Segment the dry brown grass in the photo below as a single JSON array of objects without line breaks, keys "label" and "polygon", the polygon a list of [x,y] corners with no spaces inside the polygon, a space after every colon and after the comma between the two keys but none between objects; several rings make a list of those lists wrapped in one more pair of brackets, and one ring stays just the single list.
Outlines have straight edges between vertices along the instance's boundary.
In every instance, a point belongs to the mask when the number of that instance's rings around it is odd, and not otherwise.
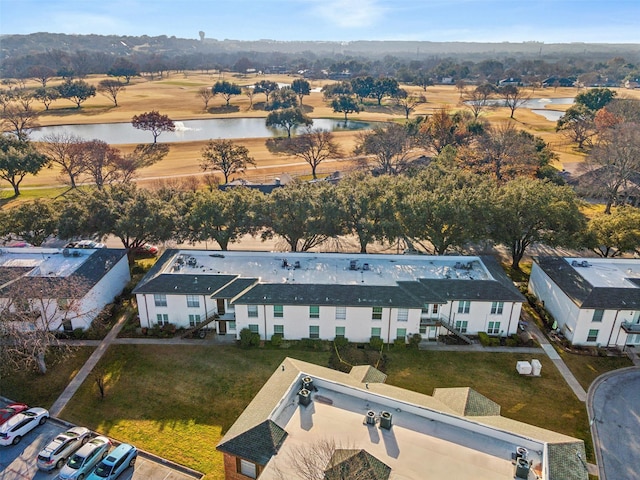
[{"label": "dry brown grass", "polygon": [[[119,106],[115,108],[108,98],[99,94],[85,102],[80,109],[76,109],[70,101],[60,100],[53,104],[49,112],[42,112],[39,121],[42,126],[93,123],[129,122],[132,116],[146,111],[157,110],[177,120],[241,117],[267,117],[265,110],[252,108],[246,95],[233,97],[230,104],[235,107],[231,113],[222,108],[225,102],[222,98],[214,97],[207,112],[197,93],[200,88],[212,86],[218,80],[225,80],[244,85],[250,85],[265,78],[282,83],[290,83],[295,77],[286,75],[262,76],[247,76],[208,74],[196,72],[186,72],[155,80],[135,78],[118,97]],[[200,152],[206,141],[173,143],[170,153],[163,161],[140,172],[139,179],[147,183],[161,177],[168,178],[202,174],[200,167]],[[555,123],[524,109],[517,109],[515,119],[521,128],[544,138],[559,155],[558,168],[572,167],[583,160],[583,155],[574,151],[563,136],[555,132]],[[273,177],[286,172],[307,173],[310,167],[296,159],[272,155],[266,148],[264,139],[242,139],[242,143],[256,160],[258,167],[247,170],[245,176],[257,179]],[[426,95],[428,102],[420,106],[412,115],[428,115],[443,107],[453,110],[462,108],[459,91],[453,86],[433,86],[424,91],[418,87],[402,85],[408,90]],[[388,101],[379,108],[374,101],[366,105],[366,110],[350,118],[378,122],[403,121],[405,116]],[[321,92],[313,92],[303,100],[311,118],[342,118],[341,114],[334,113],[324,100]],[[56,169],[42,171],[37,177],[28,176],[23,183],[24,187],[53,185],[61,183]],[[532,90],[532,96],[550,98],[573,96],[577,93],[575,88]],[[356,142],[357,132],[341,132],[336,134],[346,156],[350,155]],[[492,122],[509,122],[509,110],[500,107],[484,116]],[[328,162],[322,166],[325,172],[345,168],[344,162],[335,162],[335,167]],[[621,90],[619,95],[640,98],[640,91]],[[105,76],[90,76],[85,80],[96,86]],[[330,81],[310,81],[312,89],[320,88]],[[264,102],[264,94],[254,96],[254,104]],[[129,151],[133,145],[118,145],[123,151]],[[26,86],[37,87],[35,81]]]}]

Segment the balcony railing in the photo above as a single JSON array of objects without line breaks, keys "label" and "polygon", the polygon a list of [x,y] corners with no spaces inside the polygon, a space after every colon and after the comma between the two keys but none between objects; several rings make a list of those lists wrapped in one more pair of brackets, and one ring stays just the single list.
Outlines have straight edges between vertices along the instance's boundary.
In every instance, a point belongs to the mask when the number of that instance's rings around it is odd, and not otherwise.
[{"label": "balcony railing", "polygon": [[628,333],[640,333],[640,323],[634,322],[635,323],[629,322],[622,322],[621,326],[624,331]]}]

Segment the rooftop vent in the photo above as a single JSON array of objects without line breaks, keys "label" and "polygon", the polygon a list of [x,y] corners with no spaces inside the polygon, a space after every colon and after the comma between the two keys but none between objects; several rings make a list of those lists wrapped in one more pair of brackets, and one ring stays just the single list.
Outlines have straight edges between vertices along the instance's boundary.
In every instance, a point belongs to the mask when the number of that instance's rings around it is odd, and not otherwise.
[{"label": "rooftop vent", "polygon": [[382,411],[380,414],[380,428],[384,428],[385,429],[390,430],[392,425],[392,415],[391,413],[386,411]]},{"label": "rooftop vent", "polygon": [[305,389],[310,391],[314,391],[315,389],[314,384],[313,386],[313,381],[312,377],[308,376],[306,376],[302,378],[302,389]]},{"label": "rooftop vent", "polygon": [[528,479],[530,469],[530,465],[527,460],[523,458],[519,458],[516,462],[516,471],[515,478],[520,479]]},{"label": "rooftop vent", "polygon": [[370,410],[368,410],[365,416],[365,424],[370,425],[375,425],[376,423],[376,416],[374,411]]},{"label": "rooftop vent", "polygon": [[308,406],[311,402],[311,393],[309,390],[305,389],[301,389],[298,393],[299,403],[304,406]]},{"label": "rooftop vent", "polygon": [[362,268],[366,271],[370,270],[370,266],[369,263],[364,263]]},{"label": "rooftop vent", "polygon": [[357,260],[351,260],[350,263],[349,270],[357,270]]}]

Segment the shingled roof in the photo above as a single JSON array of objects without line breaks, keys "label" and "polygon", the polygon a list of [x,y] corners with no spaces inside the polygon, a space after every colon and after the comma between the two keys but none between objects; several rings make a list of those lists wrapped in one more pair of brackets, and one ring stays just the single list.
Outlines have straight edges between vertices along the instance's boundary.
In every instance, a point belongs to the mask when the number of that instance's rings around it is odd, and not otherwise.
[{"label": "shingled roof", "polygon": [[221,451],[252,461],[260,465],[264,465],[269,462],[272,456],[276,454],[287,436],[287,432],[270,420],[266,420],[258,425],[227,441],[219,444],[217,448]]},{"label": "shingled roof", "polygon": [[[555,284],[580,308],[635,310],[640,309],[640,288],[616,287],[598,287],[591,284],[562,257],[553,256],[549,257],[534,257],[534,261]],[[633,285],[635,279],[629,279]]]},{"label": "shingled roof", "polygon": [[387,480],[391,472],[391,468],[371,454],[362,449],[337,449],[333,454],[328,467],[325,471],[325,480],[339,480],[352,477],[357,479],[378,480]]},{"label": "shingled roof", "polygon": [[460,415],[467,416],[483,416],[500,415],[500,405],[492,401],[469,387],[459,387],[455,388],[434,388],[433,397],[439,400]]}]

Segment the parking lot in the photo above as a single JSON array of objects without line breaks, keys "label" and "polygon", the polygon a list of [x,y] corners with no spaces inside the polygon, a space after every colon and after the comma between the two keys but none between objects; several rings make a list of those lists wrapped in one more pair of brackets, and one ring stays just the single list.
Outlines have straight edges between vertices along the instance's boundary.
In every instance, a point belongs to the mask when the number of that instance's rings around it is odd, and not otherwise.
[{"label": "parking lot", "polygon": [[[68,428],[61,423],[51,419],[47,423],[34,429],[24,437],[18,445],[0,446],[0,480],[22,480],[26,479],[51,480],[56,478],[58,471],[48,472],[42,472],[38,470],[36,463],[38,453],[50,440]],[[118,480],[143,480],[147,479],[170,480],[188,480],[199,479],[202,475],[192,474],[148,454],[140,451],[134,469],[128,469],[120,476]],[[4,406],[4,403],[0,401],[0,405]]]}]

